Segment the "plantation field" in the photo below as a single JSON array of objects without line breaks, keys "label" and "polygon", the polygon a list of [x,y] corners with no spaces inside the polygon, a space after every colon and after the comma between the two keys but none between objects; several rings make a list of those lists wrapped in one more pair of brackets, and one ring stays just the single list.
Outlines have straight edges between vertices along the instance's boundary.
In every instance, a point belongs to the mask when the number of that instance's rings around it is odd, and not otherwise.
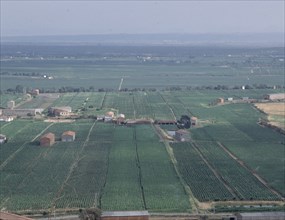
[{"label": "plantation field", "polygon": [[[1,132],[10,136],[9,143],[1,146],[1,204],[1,209],[22,211],[27,210],[42,210],[51,211],[55,209],[69,209],[98,206],[106,210],[145,210],[143,209],[162,211],[186,211],[191,209],[187,196],[177,176],[163,144],[160,143],[151,126],[133,127],[123,127],[86,120],[82,120],[72,123],[51,123],[24,121],[18,120],[1,126]],[[56,143],[51,147],[39,147],[39,134],[52,131],[56,136]],[[60,142],[60,134],[66,130],[76,130],[76,141],[69,143]],[[14,137],[10,135],[14,129],[18,130]]]},{"label": "plantation field", "polygon": [[[0,108],[6,108],[8,100],[14,100],[18,108],[45,108],[43,119],[16,119],[11,122],[0,122],[0,133],[8,136],[8,143],[0,145],[0,209],[28,213],[56,212],[96,206],[104,210],[148,210],[152,212],[194,212],[202,203],[223,202],[230,204],[241,202],[255,203],[274,202],[284,204],[285,190],[284,167],[284,154],[285,150],[284,135],[270,128],[262,126],[259,122],[267,120],[268,115],[260,111],[252,103],[246,103],[243,99],[263,99],[265,94],[284,92],[284,48],[201,47],[181,46],[96,46],[2,45],[1,50],[1,79]],[[152,125],[121,126],[110,123],[96,122],[93,118],[109,111],[114,111],[116,115],[124,114],[126,119],[179,120],[182,115],[194,116],[198,118],[198,125],[188,129],[192,140],[185,142],[164,140],[158,129]],[[54,106],[70,106],[80,119],[69,123],[59,123],[45,122],[48,108]],[[40,147],[39,142],[41,135],[52,131],[56,136],[56,143],[51,147]],[[60,141],[61,133],[67,130],[76,131],[76,138],[74,142],[66,143]],[[284,105],[280,104],[278,114],[269,115],[269,119],[284,123]],[[29,90],[39,88],[41,94],[29,100],[27,95],[21,94],[25,89]],[[165,131],[179,129],[174,125],[162,125]],[[212,104],[219,98],[224,98],[225,103],[221,105]],[[277,107],[266,105],[270,112]],[[229,102],[227,98],[233,98],[235,104]],[[263,111],[268,111],[262,106]]]},{"label": "plantation field", "polygon": [[[118,90],[122,77],[123,79],[122,89],[144,88],[161,89],[176,87],[194,87],[223,85],[230,86],[255,85],[262,84],[284,86],[284,60],[279,61],[278,57],[284,57],[283,48],[233,48],[221,47],[211,48],[182,46],[155,46],[151,47],[141,46],[127,46],[123,47],[117,46],[112,47],[104,46],[23,46],[3,45],[1,56],[1,90],[14,89],[18,84],[28,88],[38,88],[51,91],[68,88],[99,90],[100,88]],[[42,77],[44,74],[53,77],[52,81]],[[31,74],[27,76],[20,73]]]}]

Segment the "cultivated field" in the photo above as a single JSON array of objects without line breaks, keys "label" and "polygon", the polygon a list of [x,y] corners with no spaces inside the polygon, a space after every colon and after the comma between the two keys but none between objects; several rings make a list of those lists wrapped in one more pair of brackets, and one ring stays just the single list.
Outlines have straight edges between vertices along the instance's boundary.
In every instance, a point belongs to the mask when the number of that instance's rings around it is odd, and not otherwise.
[{"label": "cultivated field", "polygon": [[[188,143],[171,143],[177,173],[168,152],[151,125],[139,125],[131,127],[121,126],[84,119],[69,123],[49,123],[41,121],[19,120],[8,123],[1,123],[1,132],[9,137],[8,143],[0,146],[1,152],[1,209],[22,211],[33,210],[51,211],[64,209],[69,210],[85,207],[99,206],[104,210],[142,210],[176,212],[192,211],[195,198],[200,202],[223,201],[281,201],[285,195],[283,158],[284,146],[284,136],[271,129],[257,124],[259,119],[265,116],[250,104],[229,104],[217,106],[209,106],[211,102],[219,97],[242,97],[234,91],[202,91],[150,92],[65,93],[61,95],[50,106],[69,105],[78,113],[86,106],[85,115],[100,114],[112,109],[117,113],[123,113],[130,119],[150,118],[155,119],[178,119],[182,114],[193,115],[199,118],[199,125],[190,129],[192,140]],[[56,144],[49,148],[39,146],[39,136],[49,131],[56,134]],[[61,143],[60,136],[64,130],[76,130],[76,141],[71,143]],[[256,98],[261,97],[267,91],[252,91]],[[33,108],[43,104],[36,97]],[[164,125],[164,129],[174,127]]]},{"label": "cultivated field", "polygon": [[[45,108],[44,114],[35,118],[17,119],[11,122],[0,122],[0,133],[8,136],[8,143],[0,145],[0,209],[28,213],[58,212],[96,206],[104,210],[148,210],[152,212],[205,212],[217,210],[237,211],[235,205],[246,205],[238,208],[246,211],[257,210],[276,210],[284,208],[285,184],[284,154],[285,148],[284,135],[277,131],[260,123],[267,119],[267,107],[269,111],[269,118],[281,116],[284,120],[284,109],[278,105],[279,113],[273,116],[272,109],[276,110],[277,106],[260,106],[261,112],[251,102],[260,99],[266,94],[285,92],[279,85],[284,85],[284,55],[283,48],[265,48],[261,49],[237,48],[148,47],[77,47],[72,50],[68,47],[34,46],[32,54],[29,46],[5,46],[1,59],[1,92],[0,107],[5,108],[8,100],[15,100],[18,108]],[[163,138],[165,132],[178,130],[177,125],[167,125],[139,124],[130,126],[96,121],[96,116],[102,115],[111,110],[117,115],[124,114],[128,120],[179,120],[182,115],[194,116],[198,118],[198,124],[188,129],[191,139],[187,142],[171,141]],[[47,109],[53,106],[70,106],[77,118],[64,123],[47,116]],[[48,132],[53,132],[56,136],[56,143],[51,147],[40,147],[39,142],[40,136]],[[60,140],[61,133],[67,130],[76,131],[76,138],[74,142],[65,143]],[[38,87],[41,94],[30,99],[19,91]],[[224,98],[225,103],[215,105],[217,98]],[[53,77],[48,80],[44,74]],[[240,88],[247,85],[246,89]]]}]

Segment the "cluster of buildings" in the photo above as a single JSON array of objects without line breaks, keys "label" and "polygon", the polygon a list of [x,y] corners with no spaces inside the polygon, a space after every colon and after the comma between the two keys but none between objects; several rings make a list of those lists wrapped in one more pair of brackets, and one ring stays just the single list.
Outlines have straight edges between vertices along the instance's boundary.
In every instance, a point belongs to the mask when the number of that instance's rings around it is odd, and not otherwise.
[{"label": "cluster of buildings", "polygon": [[98,121],[110,122],[114,122],[118,124],[124,124],[125,122],[125,115],[123,114],[118,114],[116,117],[115,114],[113,111],[109,111],[104,114],[106,115],[98,115],[97,118]]},{"label": "cluster of buildings", "polygon": [[[49,132],[49,133],[44,134],[40,139],[40,146],[44,146],[47,147],[52,146],[55,142],[56,138],[54,133]],[[73,131],[66,131],[62,133],[61,137],[61,141],[64,142],[72,142],[76,139],[75,138],[76,133]]]}]

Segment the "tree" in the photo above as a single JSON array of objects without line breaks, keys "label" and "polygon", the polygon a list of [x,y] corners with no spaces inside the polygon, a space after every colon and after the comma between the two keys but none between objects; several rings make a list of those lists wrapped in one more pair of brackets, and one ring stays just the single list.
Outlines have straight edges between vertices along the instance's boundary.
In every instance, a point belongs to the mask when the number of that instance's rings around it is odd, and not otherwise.
[{"label": "tree", "polygon": [[24,87],[21,85],[17,85],[15,89],[16,93],[23,93]]}]

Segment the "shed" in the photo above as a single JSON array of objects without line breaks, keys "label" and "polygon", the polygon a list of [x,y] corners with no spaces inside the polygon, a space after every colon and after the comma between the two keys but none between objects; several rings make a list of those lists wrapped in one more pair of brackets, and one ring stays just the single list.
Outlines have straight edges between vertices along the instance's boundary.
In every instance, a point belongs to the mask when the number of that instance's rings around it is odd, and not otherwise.
[{"label": "shed", "polygon": [[237,216],[237,220],[284,220],[285,218],[285,212],[257,212],[255,213],[238,213]]},{"label": "shed", "polygon": [[47,133],[43,135],[40,139],[40,146],[52,146],[55,142],[55,135],[52,133]]},{"label": "shed", "polygon": [[101,218],[103,220],[149,220],[149,215],[148,211],[106,211],[108,212],[103,212]]},{"label": "shed", "polygon": [[62,143],[63,142],[71,142],[75,140],[75,132],[73,131],[65,131],[61,136]]}]

